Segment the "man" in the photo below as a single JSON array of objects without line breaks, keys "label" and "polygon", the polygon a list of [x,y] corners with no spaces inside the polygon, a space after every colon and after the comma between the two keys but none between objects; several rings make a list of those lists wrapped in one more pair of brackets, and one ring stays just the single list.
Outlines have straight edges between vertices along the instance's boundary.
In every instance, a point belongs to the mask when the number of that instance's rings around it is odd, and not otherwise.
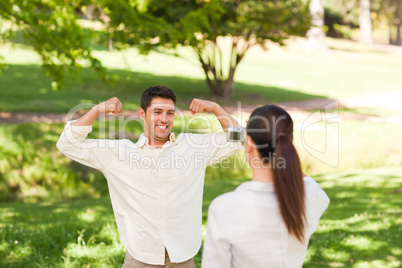
[{"label": "man", "polygon": [[[136,144],[127,139],[119,140],[94,140],[86,139],[87,134],[92,130],[91,125],[101,114],[119,114],[122,110],[122,103],[115,97],[95,106],[77,121],[68,122],[57,144],[57,148],[66,156],[78,162],[102,171],[107,181],[112,204],[121,242],[126,247],[127,252],[123,267],[195,267],[192,257],[197,254],[202,242],[202,203],[203,187],[206,167],[237,152],[241,147],[234,143],[226,143],[226,133],[200,134],[182,133],[176,138],[172,130],[175,114],[176,97],[174,91],[164,86],[154,86],[144,91],[141,98],[140,116],[144,123],[144,130]],[[216,103],[204,100],[194,99],[190,106],[191,113],[211,112],[217,117],[224,131],[231,126],[240,126],[237,122]]]}]

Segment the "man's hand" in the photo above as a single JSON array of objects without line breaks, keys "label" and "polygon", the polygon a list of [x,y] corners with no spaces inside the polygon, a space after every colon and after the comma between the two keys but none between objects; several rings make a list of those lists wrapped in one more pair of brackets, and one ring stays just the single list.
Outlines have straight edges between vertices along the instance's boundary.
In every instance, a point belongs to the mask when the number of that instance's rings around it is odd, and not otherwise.
[{"label": "man's hand", "polygon": [[193,99],[189,107],[192,112],[192,114],[206,112],[211,112],[216,116],[225,132],[227,131],[228,127],[241,127],[241,125],[228,113],[218,104],[214,102],[205,100],[197,99]]},{"label": "man's hand", "polygon": [[122,112],[122,104],[117,97],[114,97],[97,105],[92,109],[94,109],[98,111],[99,115],[102,114],[114,115],[118,114]]},{"label": "man's hand", "polygon": [[122,104],[117,97],[114,97],[110,99],[99,104],[94,106],[91,110],[79,119],[76,121],[72,123],[72,125],[79,126],[90,126],[97,119],[99,115],[104,114],[114,115],[118,114],[123,111],[122,110]]},{"label": "man's hand", "polygon": [[192,114],[198,113],[209,112],[214,112],[218,106],[218,104],[214,102],[205,100],[197,99],[196,98],[192,100],[192,101],[189,108],[191,110]]}]

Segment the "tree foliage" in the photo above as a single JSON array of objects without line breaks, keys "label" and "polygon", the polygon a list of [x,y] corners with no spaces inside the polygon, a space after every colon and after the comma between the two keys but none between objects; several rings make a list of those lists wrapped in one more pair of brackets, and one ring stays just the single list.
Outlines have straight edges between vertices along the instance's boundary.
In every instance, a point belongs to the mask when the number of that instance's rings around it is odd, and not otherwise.
[{"label": "tree foliage", "polygon": [[[299,0],[277,1],[272,0],[264,1],[239,0],[235,1],[223,0],[211,0],[207,1],[197,0],[181,1],[177,2],[172,0],[166,1],[150,0],[148,12],[154,16],[164,18],[169,25],[173,25],[173,29],[168,34],[168,43],[175,45],[187,45],[192,47],[205,74],[208,86],[213,94],[219,96],[231,96],[234,83],[235,70],[250,48],[257,45],[266,48],[269,41],[285,46],[285,41],[291,35],[304,35],[310,26],[310,18],[307,4]],[[222,36],[230,40],[228,45],[223,41]],[[223,54],[229,50],[228,57]]]},{"label": "tree foliage", "polygon": [[[347,37],[335,29],[336,25],[344,25],[350,28],[357,28],[359,25],[359,21],[360,7],[359,9],[360,0],[324,0],[325,14],[325,23],[328,28],[327,35],[334,37]],[[370,9],[373,29],[375,29],[385,22],[388,25],[390,30],[390,43],[401,44],[402,37],[400,32],[402,17],[402,8],[398,14],[398,5],[402,6],[402,0],[370,0]],[[393,29],[397,28],[397,35],[394,40],[391,34]],[[399,41],[398,38],[398,32],[399,34]]]},{"label": "tree foliage", "polygon": [[[59,88],[63,85],[65,69],[76,72],[85,65],[92,66],[104,80],[108,80],[109,76],[98,59],[91,55],[91,42],[95,41],[108,45],[110,49],[122,49],[132,45],[137,45],[142,53],[146,53],[156,46],[175,48],[179,45],[192,47],[199,62],[206,76],[207,83],[212,93],[218,96],[230,96],[233,90],[235,70],[250,48],[257,45],[266,48],[269,41],[283,45],[290,35],[304,35],[310,26],[310,18],[307,3],[303,0],[288,0],[284,1],[270,0],[261,1],[245,0],[186,0],[182,1],[166,0],[85,0],[66,1],[48,0],[10,0],[0,2],[0,19],[13,25],[7,29],[16,29],[23,32],[28,44],[32,46],[40,56],[47,72],[54,80],[54,88]],[[85,27],[77,21],[83,18],[99,24],[98,28]],[[7,41],[12,35],[12,30],[2,32],[2,42]],[[229,46],[222,46],[222,36],[230,40]],[[228,51],[229,57],[223,56]]]},{"label": "tree foliage", "polygon": [[[99,74],[104,80],[108,79],[107,73],[101,64],[99,60],[91,55],[90,41],[94,36],[94,32],[86,30],[76,22],[79,15],[76,11],[79,7],[77,2],[50,0],[11,0],[11,1],[0,1],[0,17],[2,24],[0,42],[8,42],[16,30],[22,32],[26,43],[32,46],[35,51],[39,54],[42,60],[42,64],[48,75],[54,79],[52,85],[54,89],[59,89],[63,87],[65,70],[68,70],[73,73],[77,73],[85,64],[90,64]],[[9,27],[4,27],[7,23]]]}]

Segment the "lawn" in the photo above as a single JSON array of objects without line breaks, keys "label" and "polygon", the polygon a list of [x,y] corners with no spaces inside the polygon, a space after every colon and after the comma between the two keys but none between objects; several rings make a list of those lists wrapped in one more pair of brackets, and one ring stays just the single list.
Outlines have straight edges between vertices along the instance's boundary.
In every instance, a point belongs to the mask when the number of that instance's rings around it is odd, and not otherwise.
[{"label": "lawn", "polygon": [[[107,194],[107,187],[100,172],[76,163],[63,156],[55,146],[64,124],[56,124],[36,123],[32,124],[0,125],[0,183],[0,201],[15,201],[32,202],[44,200],[56,200],[75,199],[81,197],[99,197]],[[323,121],[310,125],[306,119],[297,117],[295,121],[295,128],[294,141],[302,160],[303,170],[308,174],[313,176],[366,168],[395,167],[402,166],[402,144],[396,142],[402,132],[402,125],[386,123],[376,123],[360,121],[338,121],[334,124]],[[123,128],[119,129],[120,120],[104,121],[94,122],[93,131],[88,138],[127,138],[136,141],[142,131],[142,125],[140,120],[123,121]],[[206,180],[231,179],[243,179],[251,176],[242,151],[226,161],[207,169]],[[190,117],[176,118],[173,131],[177,134],[181,132],[212,132],[219,128],[219,123],[210,115],[197,115]],[[205,117],[207,121],[200,120]]]},{"label": "lawn", "polygon": [[[330,197],[331,203],[324,215],[317,231],[312,237],[304,267],[400,267],[402,255],[401,225],[402,205],[401,191],[402,181],[400,177],[401,168],[358,170],[315,177]],[[1,211],[0,220],[0,267],[121,267],[125,252],[119,241],[117,230],[109,199],[107,195],[100,198],[70,201],[71,202],[42,202],[30,204],[8,203],[0,204]],[[207,209],[213,198],[222,193],[235,189],[243,180],[206,181],[204,192],[203,221],[205,227]],[[200,267],[201,251],[195,258],[197,266]]]},{"label": "lawn", "polygon": [[[105,181],[101,173],[70,161],[56,150],[55,144],[64,124],[41,124],[0,125],[0,154],[4,156],[0,162],[1,185],[0,246],[0,267],[85,267],[91,265],[99,267],[120,267],[124,256],[124,250],[119,241]],[[401,229],[402,203],[401,192],[402,186],[400,145],[394,142],[402,130],[400,125],[355,121],[339,122],[339,144],[332,148],[338,148],[339,163],[335,167],[324,163],[330,160],[309,154],[308,145],[321,147],[327,139],[334,140],[332,136],[327,137],[328,133],[337,131],[325,132],[325,122],[306,130],[303,137],[301,131],[302,121],[296,120],[295,142],[303,161],[303,169],[320,183],[331,198],[331,204],[324,216],[317,232],[312,238],[304,267],[397,267],[401,265]],[[216,166],[207,168],[203,208],[203,222],[205,226],[208,207],[213,198],[222,193],[232,190],[251,175],[240,152],[222,167]],[[101,121],[95,123],[91,138],[115,138],[121,135],[135,140],[141,131],[141,125],[136,121],[130,122],[122,133],[116,132],[117,124]],[[186,116],[185,122],[175,121],[174,131],[180,132],[183,126],[203,132],[207,124]],[[195,257],[198,266],[201,258],[201,252]]]},{"label": "lawn", "polygon": [[[332,52],[325,54],[310,54],[303,51],[303,43],[296,39],[286,50],[275,47],[267,51],[256,48],[251,50],[239,67],[236,77],[236,86],[233,99],[216,99],[209,96],[201,70],[191,56],[191,50],[179,49],[180,58],[172,56],[170,51],[153,52],[147,57],[141,56],[136,49],[111,52],[101,49],[94,52],[117,78],[113,85],[102,83],[92,70],[84,68],[78,77],[68,77],[64,91],[52,91],[50,85],[51,81],[44,74],[37,56],[25,45],[16,45],[15,49],[0,45],[0,52],[8,66],[0,77],[0,112],[44,112],[65,113],[79,103],[96,103],[117,95],[128,111],[138,109],[141,92],[150,85],[165,84],[176,90],[179,108],[187,108],[192,98],[197,97],[215,100],[222,104],[233,105],[240,101],[244,104],[251,104],[320,98],[339,99],[361,94],[401,90],[402,75],[401,55],[365,48],[351,42],[328,39]],[[120,244],[108,195],[107,184],[101,173],[73,162],[56,150],[55,145],[64,124],[39,124],[0,125],[0,267],[121,267],[125,251]],[[400,267],[402,256],[401,244],[402,188],[402,146],[399,142],[402,124],[347,119],[347,114],[364,114],[376,116],[394,116],[395,110],[364,107],[325,111],[332,116],[324,119],[313,111],[296,114],[294,140],[303,164],[303,170],[317,180],[331,198],[330,207],[324,215],[318,230],[311,240],[304,267]],[[207,169],[203,205],[203,222],[205,226],[208,207],[213,198],[222,193],[232,190],[251,176],[241,152],[224,163],[225,168],[215,166]],[[143,129],[139,121],[128,122],[124,129],[117,129],[119,121],[95,122],[90,138],[128,138],[135,141]],[[174,127],[176,134],[183,131],[210,132],[208,125],[196,116],[176,120]],[[201,260],[201,251],[195,258],[198,268]],[[208,116],[214,129],[218,123]]]},{"label": "lawn", "polygon": [[[178,52],[181,57],[172,56],[172,51],[151,52],[147,57],[141,55],[133,48],[123,51],[97,50],[93,52],[116,77],[114,84],[102,83],[93,71],[85,67],[77,77],[67,76],[65,90],[57,92],[51,90],[51,81],[45,75],[40,66],[40,59],[29,47],[19,44],[12,48],[0,45],[0,54],[4,56],[4,62],[9,65],[0,77],[0,111],[11,112],[15,111],[52,112],[61,113],[66,112],[79,103],[96,103],[117,95],[125,105],[125,109],[132,110],[137,109],[141,92],[150,85],[164,84],[174,89],[179,97],[178,107],[187,107],[193,97],[216,99],[210,96],[204,80],[204,76],[190,49],[181,47]],[[232,99],[219,99],[221,104],[235,104],[239,101],[248,104],[327,98],[337,99],[369,93],[401,90],[402,76],[398,75],[402,72],[401,55],[381,51],[364,49],[351,42],[328,39],[333,50],[326,54],[316,54],[308,53],[303,50],[303,42],[297,39],[286,50],[274,46],[266,51],[256,47],[251,50],[240,64],[236,74],[236,85]]]}]

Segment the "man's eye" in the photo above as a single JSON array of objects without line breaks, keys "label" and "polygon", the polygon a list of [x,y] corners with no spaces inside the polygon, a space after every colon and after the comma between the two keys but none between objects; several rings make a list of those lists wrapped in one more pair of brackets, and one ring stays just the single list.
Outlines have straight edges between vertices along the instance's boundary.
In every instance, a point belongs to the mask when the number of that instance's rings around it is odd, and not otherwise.
[{"label": "man's eye", "polygon": [[162,112],[157,111],[153,112],[156,114],[160,114]]}]

